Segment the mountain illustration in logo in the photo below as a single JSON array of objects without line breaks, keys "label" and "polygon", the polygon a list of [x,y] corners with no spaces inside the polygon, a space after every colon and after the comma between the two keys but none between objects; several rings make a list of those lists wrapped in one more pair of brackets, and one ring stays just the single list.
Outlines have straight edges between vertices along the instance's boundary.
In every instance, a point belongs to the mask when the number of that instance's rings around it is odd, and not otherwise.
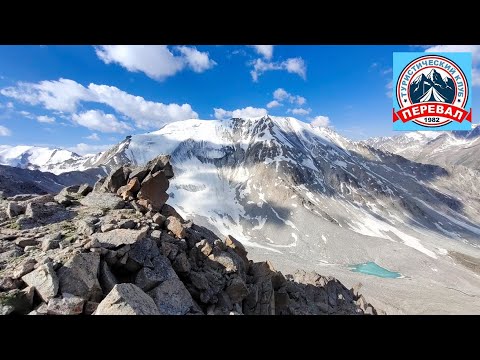
[{"label": "mountain illustration in logo", "polygon": [[412,103],[429,102],[453,103],[455,96],[455,86],[453,81],[450,77],[446,76],[443,79],[440,74],[434,68],[426,75],[423,73],[417,76],[410,84],[410,96]]}]

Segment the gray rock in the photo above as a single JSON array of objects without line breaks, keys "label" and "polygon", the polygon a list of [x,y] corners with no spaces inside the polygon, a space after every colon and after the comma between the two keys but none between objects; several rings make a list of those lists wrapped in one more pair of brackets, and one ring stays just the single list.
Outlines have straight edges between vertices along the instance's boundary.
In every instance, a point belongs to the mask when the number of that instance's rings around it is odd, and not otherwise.
[{"label": "gray rock", "polygon": [[129,180],[135,178],[137,178],[140,183],[141,183],[150,171],[150,169],[146,166],[144,167],[138,167],[132,171],[129,175]]},{"label": "gray rock", "polygon": [[153,222],[160,226],[163,226],[166,220],[166,217],[160,213],[155,213],[152,218]]},{"label": "gray rock", "polygon": [[100,257],[98,253],[80,253],[75,255],[69,260],[58,271],[58,275],[60,286],[60,290],[62,294],[67,293],[81,297],[87,300],[96,300],[102,297],[102,291],[97,277],[99,273]]},{"label": "gray rock", "polygon": [[209,284],[208,280],[206,276],[203,272],[193,272],[193,270],[190,274],[190,279],[192,283],[197,289],[201,290],[205,290],[209,288]]},{"label": "gray rock", "polygon": [[102,261],[100,265],[100,274],[99,279],[102,290],[105,295],[109,293],[118,282],[118,281],[115,276],[111,271],[109,267],[106,262]]},{"label": "gray rock", "polygon": [[118,227],[121,229],[133,229],[135,228],[137,224],[134,220],[130,219],[125,219],[127,220],[123,220],[118,223]]},{"label": "gray rock", "polygon": [[168,242],[162,242],[161,245],[162,254],[168,258],[172,261],[175,260],[179,250],[179,247],[175,244]]},{"label": "gray rock", "polygon": [[215,255],[210,255],[209,259],[210,258],[214,261],[222,265],[227,273],[236,272],[238,271],[240,267],[239,265],[239,261],[232,256],[232,254],[226,251],[222,251]]},{"label": "gray rock", "polygon": [[244,299],[246,298],[249,292],[247,287],[244,281],[239,277],[234,277],[230,282],[226,289],[226,292],[229,296],[233,304],[234,303],[239,303]]},{"label": "gray rock", "polygon": [[168,155],[160,155],[155,158],[149,161],[146,166],[150,171],[153,174],[161,170],[163,170],[167,178],[171,178],[174,176],[172,167],[170,163],[170,156]]},{"label": "gray rock", "polygon": [[94,246],[100,246],[108,249],[118,247],[122,245],[133,244],[142,239],[146,236],[148,230],[148,226],[139,230],[121,229],[115,229],[105,233],[96,233],[92,235],[92,242]]},{"label": "gray rock", "polygon": [[84,306],[84,314],[87,315],[91,315],[95,312],[98,307],[99,303],[90,301],[87,301]]},{"label": "gray rock", "polygon": [[105,191],[103,187],[103,185],[106,179],[106,177],[101,177],[94,185],[93,190],[94,192],[98,192]]},{"label": "gray rock", "polygon": [[153,269],[145,267],[140,270],[137,275],[135,280],[135,284],[145,291],[149,291],[161,283],[169,279],[176,278],[177,276],[175,272],[171,266],[169,260],[163,256],[160,255],[152,260]]},{"label": "gray rock", "polygon": [[172,232],[177,238],[184,238],[186,235],[186,231],[180,220],[173,216],[169,216],[165,222],[166,228]]},{"label": "gray rock", "polygon": [[186,315],[194,305],[194,302],[190,294],[182,282],[177,276],[163,282],[151,291],[149,293],[152,297],[161,315]]},{"label": "gray rock", "polygon": [[92,192],[79,201],[84,206],[92,207],[96,207],[102,209],[120,209],[125,206],[125,202],[121,198],[114,194],[110,193],[104,193]]},{"label": "gray rock", "polygon": [[150,237],[156,241],[158,243],[161,238],[162,232],[159,230],[155,230],[151,232]]},{"label": "gray rock", "polygon": [[67,206],[71,205],[73,202],[79,198],[79,194],[77,194],[78,189],[79,191],[79,186],[77,185],[72,185],[74,186],[70,186],[63,188],[55,197],[54,195],[54,200],[58,203],[62,205]]},{"label": "gray rock", "polygon": [[92,185],[91,187],[88,183],[86,183],[79,186],[77,193],[82,196],[86,196],[88,194],[93,191]]},{"label": "gray rock", "polygon": [[23,285],[23,282],[19,279],[15,279],[9,276],[4,276],[0,277],[0,291],[7,291],[19,288]]},{"label": "gray rock", "polygon": [[47,315],[78,315],[82,314],[85,301],[83,298],[79,297],[69,294],[65,293],[62,298],[53,298],[49,300],[47,307]]},{"label": "gray rock", "polygon": [[10,305],[4,305],[0,304],[0,315],[8,315],[14,312],[14,307]]},{"label": "gray rock", "polygon": [[24,248],[27,246],[34,246],[38,245],[38,240],[33,238],[19,238],[15,240],[15,244],[20,247],[23,248]]},{"label": "gray rock", "polygon": [[29,315],[47,315],[47,304],[42,302],[39,306],[28,314]]},{"label": "gray rock", "polygon": [[39,220],[44,219],[50,217],[55,214],[64,211],[63,207],[56,203],[52,202],[42,203],[32,202],[26,205],[25,215],[35,220]]},{"label": "gray rock", "polygon": [[146,266],[146,262],[148,259],[150,264],[150,260],[160,255],[160,252],[154,240],[150,238],[143,238],[132,245],[129,254],[129,258],[141,267]]},{"label": "gray rock", "polygon": [[126,184],[130,170],[126,167],[122,166],[114,170],[112,170],[105,180],[102,187],[106,190],[112,192],[112,193],[116,193],[119,188]]},{"label": "gray rock", "polygon": [[49,235],[43,239],[42,244],[42,250],[45,251],[58,248],[63,235],[60,232]]},{"label": "gray rock", "polygon": [[6,212],[8,217],[11,219],[21,214],[24,214],[26,209],[25,206],[23,206],[14,201],[10,201],[7,206]]},{"label": "gray rock", "polygon": [[95,311],[94,315],[160,315],[159,311],[153,299],[144,292],[138,287],[133,284],[126,283],[116,285],[104,299],[100,303]]},{"label": "gray rock", "polygon": [[35,259],[30,258],[26,260],[21,262],[20,264],[15,267],[12,273],[12,277],[15,279],[18,279],[32,271],[33,271],[37,262]]},{"label": "gray rock", "polygon": [[185,253],[181,252],[175,259],[173,263],[173,268],[176,272],[185,273],[189,273],[191,269],[191,265]]},{"label": "gray rock", "polygon": [[29,200],[31,199],[39,196],[39,194],[17,194],[17,195],[10,197],[7,198],[7,200],[14,201],[24,201]]},{"label": "gray rock", "polygon": [[112,230],[115,229],[116,225],[111,223],[105,223],[107,224],[102,224],[100,229],[101,229],[102,232],[107,232]]},{"label": "gray rock", "polygon": [[31,310],[33,303],[34,291],[34,287],[28,287],[22,290],[15,289],[5,293],[0,293],[0,305],[5,306],[11,307],[13,309],[9,309],[9,313],[26,314]]},{"label": "gray rock", "polygon": [[75,226],[78,234],[88,235],[86,236],[92,235],[95,231],[95,225],[98,220],[96,217],[92,216],[87,216],[75,221]]},{"label": "gray rock", "polygon": [[58,291],[59,287],[59,280],[55,272],[51,263],[47,263],[39,267],[35,270],[23,276],[22,279],[27,285],[34,287],[36,291],[39,295],[43,301],[48,302],[50,298],[55,297]]}]

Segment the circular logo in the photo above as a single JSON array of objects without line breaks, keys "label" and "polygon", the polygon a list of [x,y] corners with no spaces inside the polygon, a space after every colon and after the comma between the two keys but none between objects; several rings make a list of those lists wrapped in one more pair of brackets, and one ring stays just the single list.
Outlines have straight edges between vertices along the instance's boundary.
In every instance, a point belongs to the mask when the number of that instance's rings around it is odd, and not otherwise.
[{"label": "circular logo", "polygon": [[[407,108],[412,110],[412,117],[411,121],[419,125],[427,127],[438,127],[443,126],[452,122],[451,109],[464,108],[467,102],[469,90],[467,80],[461,68],[453,61],[445,57],[437,55],[426,55],[411,61],[402,71],[398,79],[396,89],[396,95],[397,101],[401,109]],[[413,113],[414,110],[417,114]]]}]

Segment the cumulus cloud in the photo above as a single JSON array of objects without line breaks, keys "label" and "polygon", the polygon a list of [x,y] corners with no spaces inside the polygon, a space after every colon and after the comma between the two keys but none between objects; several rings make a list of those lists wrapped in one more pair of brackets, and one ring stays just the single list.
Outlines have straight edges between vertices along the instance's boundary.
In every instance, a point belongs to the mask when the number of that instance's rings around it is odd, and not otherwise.
[{"label": "cumulus cloud", "polygon": [[473,65],[472,72],[472,86],[480,86],[480,45],[437,45],[435,46],[429,47],[424,51],[429,52],[468,52],[472,53],[472,61]]},{"label": "cumulus cloud", "polygon": [[14,87],[8,87],[0,90],[1,94],[32,105],[37,105],[42,104],[46,109],[70,112],[74,112],[80,100],[89,101],[94,100],[88,89],[75,81],[62,78],[56,81],[42,81],[38,83],[28,83],[20,82]]},{"label": "cumulus cloud", "polygon": [[284,89],[282,88],[278,88],[273,92],[273,96],[275,100],[282,102],[283,101],[287,101],[293,104],[294,103],[300,105],[300,106],[306,103],[306,98],[303,97],[298,95],[293,95],[289,93]]},{"label": "cumulus cloud", "polygon": [[273,54],[273,45],[251,45],[259,55],[262,55],[265,59],[269,60],[272,58]]},{"label": "cumulus cloud", "polygon": [[265,72],[270,71],[286,71],[290,73],[296,74],[305,80],[306,78],[306,65],[304,61],[300,56],[296,58],[290,58],[284,61],[280,62],[275,62],[265,61],[259,58],[252,62],[253,70],[250,71],[250,73],[254,82],[257,82],[259,77]]},{"label": "cumulus cloud", "polygon": [[94,141],[100,141],[100,138],[97,133],[92,133],[91,135],[84,137],[87,139]]},{"label": "cumulus cloud", "polygon": [[83,143],[80,143],[72,147],[67,147],[67,149],[78,154],[82,155],[93,154],[104,151],[108,149],[114,145],[91,145]]},{"label": "cumulus cloud", "polygon": [[282,101],[288,98],[290,95],[287,91],[282,88],[279,88],[275,90],[273,94],[274,99],[281,101]]},{"label": "cumulus cloud", "polygon": [[270,101],[267,105],[266,104],[267,108],[272,108],[282,106],[284,105],[280,103],[280,102],[276,100],[274,100]]},{"label": "cumulus cloud", "polygon": [[55,122],[55,118],[49,116],[43,115],[39,116],[37,116],[37,120],[42,123],[53,123]]},{"label": "cumulus cloud", "polygon": [[238,109],[231,111],[225,110],[221,108],[214,108],[214,114],[215,118],[220,120],[232,118],[248,118],[259,117],[267,115],[267,110],[262,108],[255,108],[250,106],[242,109]]},{"label": "cumulus cloud", "polygon": [[20,83],[13,87],[8,87],[0,90],[1,94],[32,105],[40,105],[47,109],[70,113],[76,113],[79,106],[82,102],[95,102],[110,106],[117,112],[133,120],[138,128],[145,129],[157,129],[167,123],[193,118],[198,118],[198,114],[194,111],[189,104],[165,104],[146,100],[142,97],[132,95],[116,87],[91,83],[86,87],[72,80],[66,79],[60,79],[51,81],[44,81],[37,83]]},{"label": "cumulus cloud", "polygon": [[0,136],[9,136],[11,135],[11,131],[7,128],[3,126],[0,125]]},{"label": "cumulus cloud", "polygon": [[98,110],[91,110],[78,114],[73,114],[72,119],[75,122],[92,130],[97,130],[102,132],[117,133],[124,133],[133,129],[127,124],[118,120],[113,114],[106,114],[102,111]]},{"label": "cumulus cloud", "polygon": [[328,116],[324,116],[318,115],[320,116],[317,116],[312,119],[311,120],[311,126],[316,127],[325,127],[329,126],[330,122],[330,120]]},{"label": "cumulus cloud", "polygon": [[195,72],[200,73],[205,71],[211,68],[217,64],[216,62],[210,59],[208,53],[199,51],[193,47],[182,46],[176,47],[184,57],[184,59],[190,68]]},{"label": "cumulus cloud", "polygon": [[132,72],[142,72],[151,78],[156,80],[161,81],[168,77],[172,76],[188,67],[196,72],[203,72],[215,66],[216,62],[210,59],[208,52],[200,52],[194,47],[181,46],[174,48],[179,54],[174,54],[168,46],[164,45],[105,45],[95,47],[96,55],[106,64],[115,63]]},{"label": "cumulus cloud", "polygon": [[308,115],[311,111],[313,109],[309,108],[307,109],[301,108],[292,108],[294,109],[289,109],[288,108],[287,113],[291,113],[295,115]]}]

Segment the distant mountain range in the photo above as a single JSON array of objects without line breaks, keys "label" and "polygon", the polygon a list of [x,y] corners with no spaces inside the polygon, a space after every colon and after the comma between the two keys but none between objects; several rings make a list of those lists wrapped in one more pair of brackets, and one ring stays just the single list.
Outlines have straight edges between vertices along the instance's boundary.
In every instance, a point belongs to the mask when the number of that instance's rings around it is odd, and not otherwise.
[{"label": "distant mountain range", "polygon": [[410,97],[413,103],[426,102],[438,102],[453,103],[455,95],[455,86],[453,80],[447,76],[443,78],[441,76],[434,68],[426,75],[423,73],[417,76],[412,82],[410,88]]}]

